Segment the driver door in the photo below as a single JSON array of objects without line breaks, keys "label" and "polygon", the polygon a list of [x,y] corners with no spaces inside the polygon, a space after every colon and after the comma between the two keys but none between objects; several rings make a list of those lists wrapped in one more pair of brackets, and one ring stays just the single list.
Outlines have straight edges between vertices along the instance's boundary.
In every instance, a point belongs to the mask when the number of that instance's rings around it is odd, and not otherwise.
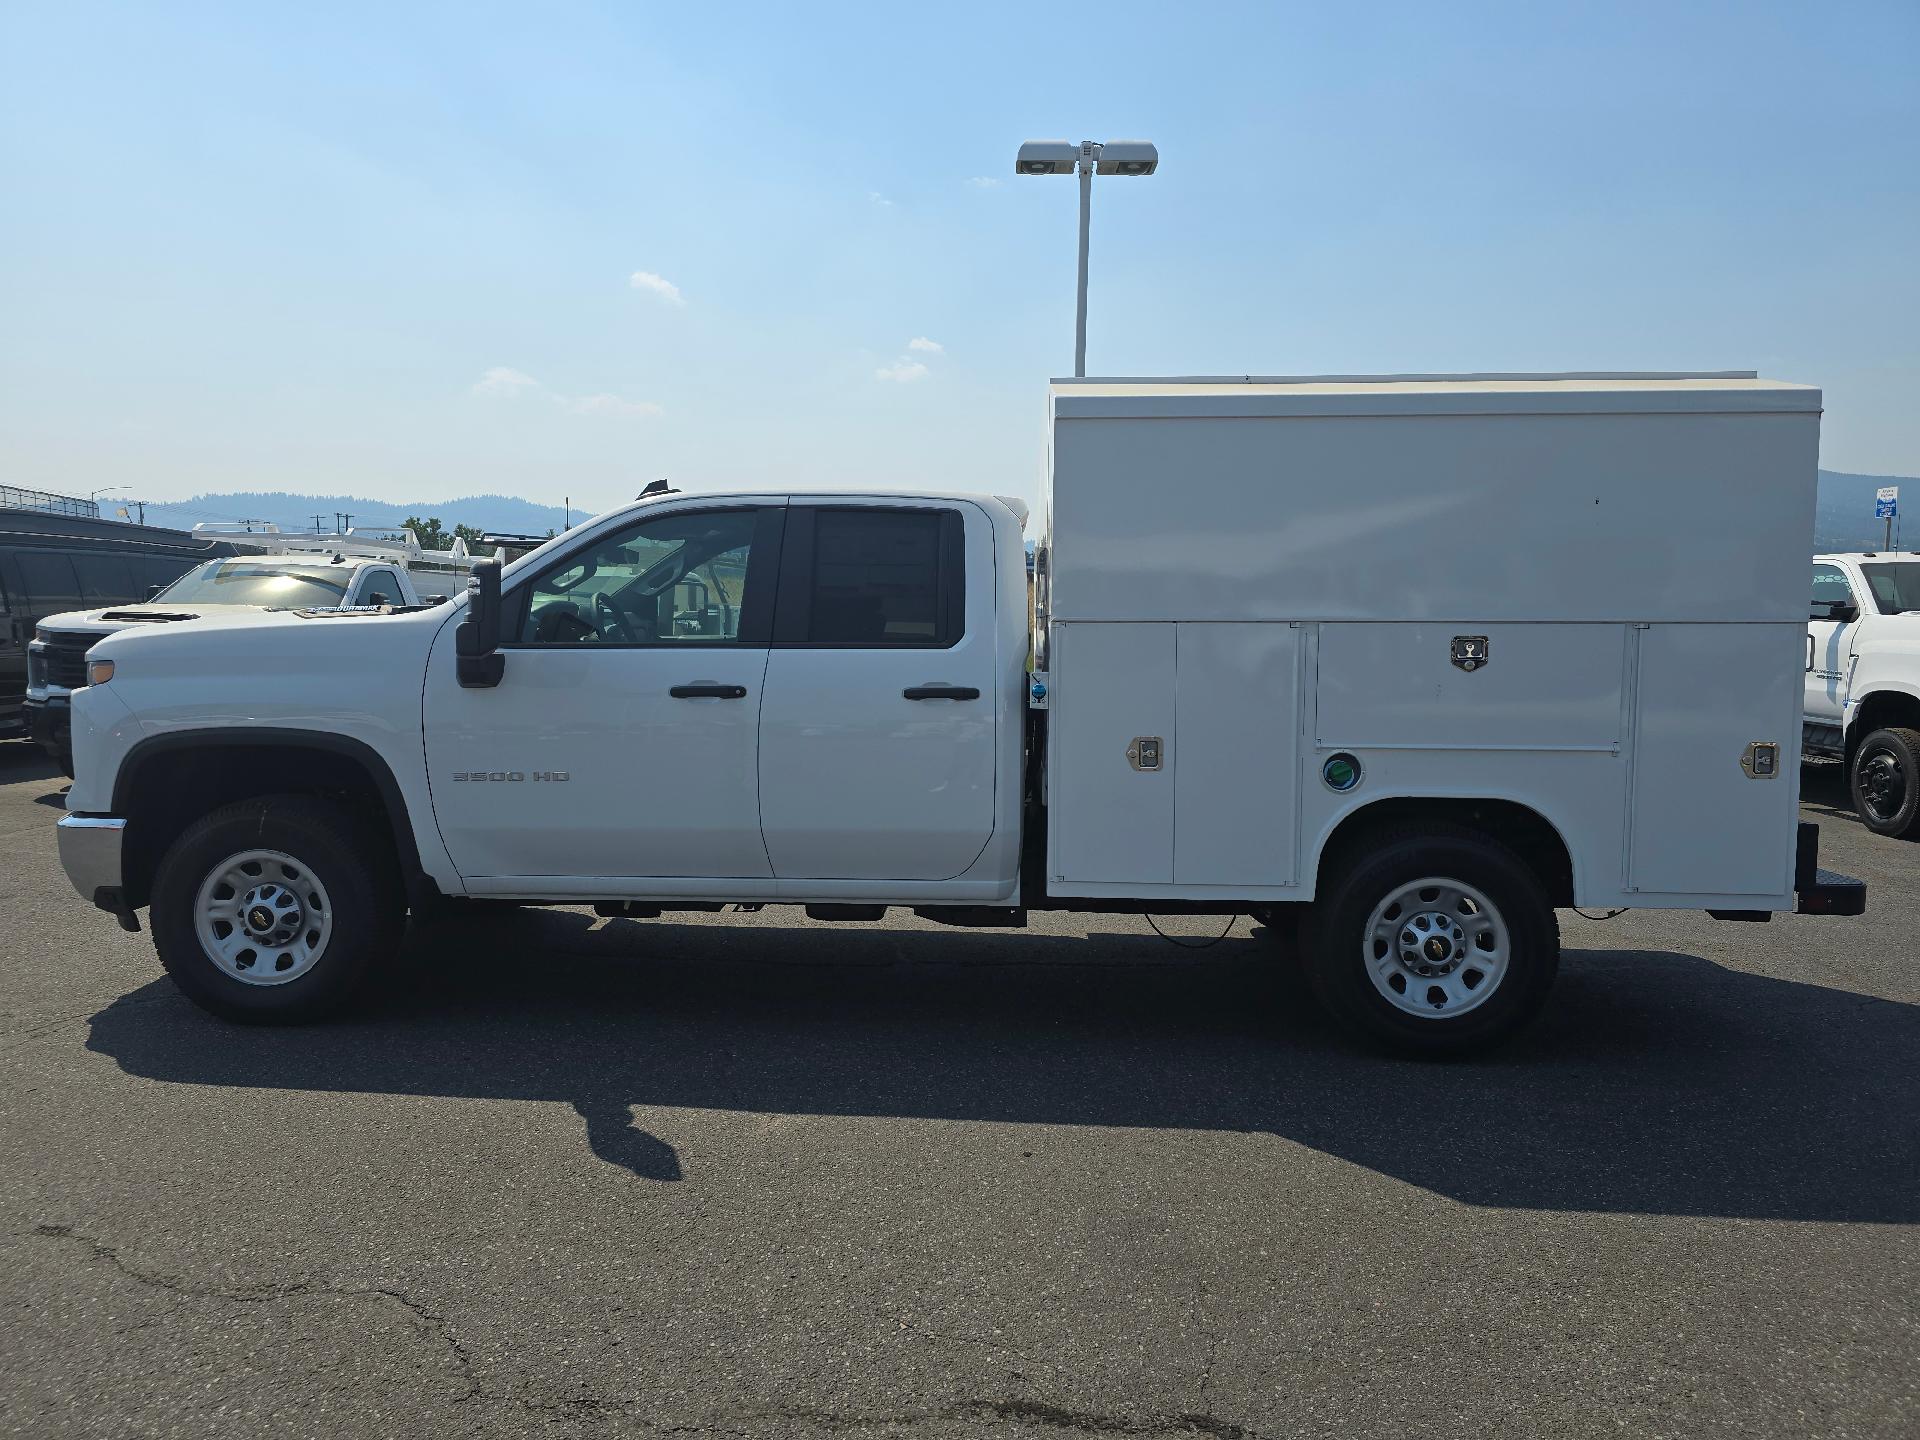
[{"label": "driver door", "polygon": [[1813,565],[1812,602],[1822,610],[1810,619],[1808,628],[1805,719],[1821,724],[1842,725],[1853,635],[1857,621],[1826,619],[1825,604],[1830,601],[1858,607],[1860,601],[1841,567],[1824,562]]},{"label": "driver door", "polygon": [[450,857],[474,894],[561,890],[560,876],[581,880],[574,893],[705,893],[694,880],[724,880],[735,893],[750,894],[772,874],[761,834],[757,778],[758,726],[784,506],[732,504],[722,507],[680,507],[589,537],[530,577],[516,577],[503,599],[505,675],[491,690],[458,686],[450,626],[435,647],[425,701],[427,751],[435,814]]}]

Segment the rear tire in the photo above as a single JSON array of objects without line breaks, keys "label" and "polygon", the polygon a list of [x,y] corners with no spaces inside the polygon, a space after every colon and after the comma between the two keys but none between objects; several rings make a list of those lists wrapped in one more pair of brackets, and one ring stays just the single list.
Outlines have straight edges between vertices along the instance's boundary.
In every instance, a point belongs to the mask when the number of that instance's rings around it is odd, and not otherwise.
[{"label": "rear tire", "polygon": [[173,982],[202,1008],[229,1021],[264,1024],[304,1023],[335,1013],[354,996],[374,963],[392,953],[405,915],[405,900],[388,846],[334,804],[302,796],[255,797],[214,812],[189,826],[162,857],[153,882],[150,917],[156,949]]},{"label": "rear tire", "polygon": [[1869,733],[1856,748],[1849,770],[1851,799],[1863,823],[1876,833],[1897,838],[1912,837],[1920,826],[1920,731],[1904,727],[1890,727]]},{"label": "rear tire", "polygon": [[1508,1039],[1540,1011],[1557,973],[1560,947],[1557,920],[1539,878],[1508,848],[1472,830],[1436,827],[1387,833],[1333,877],[1302,927],[1309,982],[1317,998],[1336,1018],[1368,1038],[1408,1055],[1458,1055],[1487,1049]]}]

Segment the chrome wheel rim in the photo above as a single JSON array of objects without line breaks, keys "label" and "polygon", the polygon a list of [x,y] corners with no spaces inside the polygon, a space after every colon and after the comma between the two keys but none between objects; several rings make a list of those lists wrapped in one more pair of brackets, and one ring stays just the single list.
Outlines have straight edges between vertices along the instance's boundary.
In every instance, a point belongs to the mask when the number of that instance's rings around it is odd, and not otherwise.
[{"label": "chrome wheel rim", "polygon": [[1510,967],[1511,931],[1497,907],[1479,889],[1450,877],[1425,877],[1396,888],[1373,909],[1363,933],[1362,953],[1368,976],[1379,995],[1403,1013],[1431,1020],[1449,1019],[1480,1007],[1496,992]]},{"label": "chrome wheel rim", "polygon": [[304,863],[280,851],[257,849],[235,853],[213,867],[198,890],[195,908],[196,933],[206,955],[222,973],[245,984],[267,986],[290,983],[310,971],[324,953],[332,928],[332,904],[323,884]]}]

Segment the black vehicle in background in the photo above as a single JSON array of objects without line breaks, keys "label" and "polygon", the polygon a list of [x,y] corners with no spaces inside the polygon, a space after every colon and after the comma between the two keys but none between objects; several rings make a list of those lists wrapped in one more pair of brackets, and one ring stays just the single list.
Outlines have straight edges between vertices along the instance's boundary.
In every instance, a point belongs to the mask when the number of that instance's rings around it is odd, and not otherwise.
[{"label": "black vehicle in background", "polygon": [[139,602],[201,561],[252,551],[256,547],[192,535],[186,532],[28,509],[0,508],[0,737],[25,736],[24,696],[26,688],[28,647],[41,617],[66,611]]}]

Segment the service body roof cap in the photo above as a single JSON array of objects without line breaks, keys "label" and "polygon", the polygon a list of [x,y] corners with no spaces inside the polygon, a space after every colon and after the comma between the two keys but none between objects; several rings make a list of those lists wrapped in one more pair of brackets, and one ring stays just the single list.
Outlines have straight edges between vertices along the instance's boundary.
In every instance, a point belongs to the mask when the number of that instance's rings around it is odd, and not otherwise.
[{"label": "service body roof cap", "polygon": [[1054,379],[1049,388],[1055,418],[1296,417],[1473,414],[1819,413],[1823,399],[1817,387],[1759,378],[1754,372],[1597,372],[1556,374],[1256,376]]}]

